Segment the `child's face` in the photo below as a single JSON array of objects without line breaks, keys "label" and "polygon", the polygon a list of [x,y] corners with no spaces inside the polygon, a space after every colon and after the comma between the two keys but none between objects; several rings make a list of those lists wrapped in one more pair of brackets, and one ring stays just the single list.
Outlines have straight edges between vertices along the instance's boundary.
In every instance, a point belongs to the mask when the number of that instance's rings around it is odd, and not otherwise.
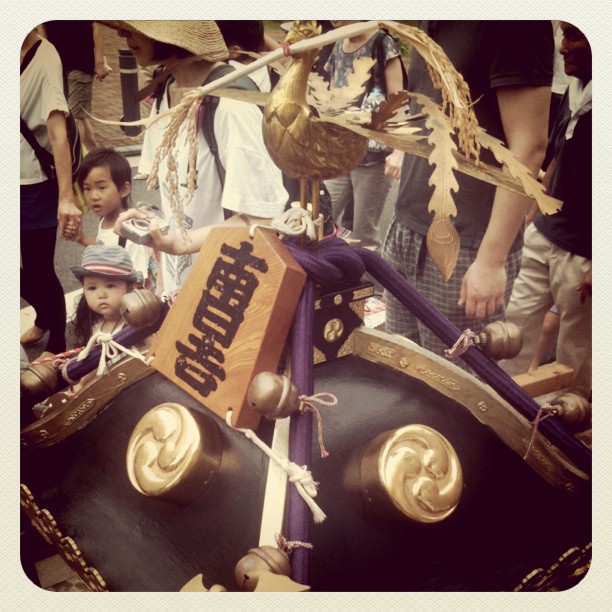
[{"label": "child's face", "polygon": [[126,197],[130,191],[130,185],[128,181],[120,188],[113,182],[109,166],[99,166],[91,169],[85,178],[82,190],[86,201],[91,210],[98,216],[102,218],[109,217],[117,217],[122,210],[122,198]]},{"label": "child's face", "polygon": [[83,280],[83,288],[84,294],[87,304],[92,311],[102,316],[107,320],[115,320],[119,318],[122,297],[131,289],[127,281],[93,276],[85,276]]}]

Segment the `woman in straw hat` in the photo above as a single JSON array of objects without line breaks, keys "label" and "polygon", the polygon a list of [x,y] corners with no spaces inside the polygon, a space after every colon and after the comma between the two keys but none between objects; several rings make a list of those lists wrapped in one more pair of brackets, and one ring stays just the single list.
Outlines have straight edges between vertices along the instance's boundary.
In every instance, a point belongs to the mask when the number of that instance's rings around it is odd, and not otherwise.
[{"label": "woman in straw hat", "polygon": [[[191,195],[188,188],[189,176],[193,171],[190,162],[190,147],[185,144],[190,122],[181,125],[170,157],[176,164],[176,181],[169,180],[167,159],[157,158],[150,171],[152,180],[160,183],[162,208],[166,219],[171,219],[170,230],[167,235],[162,235],[154,218],[151,222],[151,235],[154,247],[162,251],[161,272],[164,293],[180,289],[211,226],[224,221],[224,210],[232,214],[241,214],[261,220],[282,214],[288,196],[283,186],[281,172],[272,162],[263,143],[260,110],[253,104],[221,98],[215,114],[214,128],[220,159],[226,173],[224,186],[220,181],[214,158],[200,129],[197,136],[196,186]],[[165,83],[159,113],[178,105],[186,92],[200,86],[215,67],[228,59],[228,51],[215,21],[106,21],[107,25],[116,28],[125,39],[140,66],[163,64],[170,76]],[[152,139],[154,148],[158,149],[170,122],[170,117],[163,117],[147,128],[145,139]],[[171,203],[177,195],[181,205],[182,228],[189,231],[189,239],[185,241]],[[136,211],[129,211],[120,216],[116,229],[127,218],[144,215]],[[153,104],[152,116],[158,112]]]}]

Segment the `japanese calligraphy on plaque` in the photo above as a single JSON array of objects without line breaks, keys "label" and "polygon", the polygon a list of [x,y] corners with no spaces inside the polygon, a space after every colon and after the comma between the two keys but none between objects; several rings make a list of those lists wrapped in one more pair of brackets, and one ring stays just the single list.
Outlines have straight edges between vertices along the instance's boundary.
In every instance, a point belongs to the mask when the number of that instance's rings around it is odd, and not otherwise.
[{"label": "japanese calligraphy on plaque", "polygon": [[273,232],[259,229],[250,237],[248,228],[218,228],[212,230],[155,339],[151,351],[154,357],[152,366],[209,409],[224,419],[228,409],[232,408],[234,426],[256,428],[260,416],[246,406],[246,393],[252,378],[263,370],[276,370],[305,280],[305,273]]}]

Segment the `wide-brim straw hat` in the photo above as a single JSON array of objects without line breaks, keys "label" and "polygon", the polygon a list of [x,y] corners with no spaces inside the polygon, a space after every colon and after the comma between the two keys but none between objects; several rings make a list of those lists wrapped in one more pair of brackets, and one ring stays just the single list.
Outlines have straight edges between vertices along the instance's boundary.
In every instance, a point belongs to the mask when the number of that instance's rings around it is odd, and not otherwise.
[{"label": "wide-brim straw hat", "polygon": [[84,276],[93,276],[117,280],[123,280],[140,284],[142,283],[143,279],[141,272],[135,270],[130,256],[126,250],[122,246],[90,245],[83,251],[82,262],[81,266],[74,266],[69,268],[81,283]]},{"label": "wide-brim straw hat", "polygon": [[220,31],[215,21],[209,20],[204,21],[186,20],[103,20],[99,22],[115,29],[123,29],[139,33],[157,41],[177,46],[205,60],[213,62],[226,60],[229,56],[228,50]]}]

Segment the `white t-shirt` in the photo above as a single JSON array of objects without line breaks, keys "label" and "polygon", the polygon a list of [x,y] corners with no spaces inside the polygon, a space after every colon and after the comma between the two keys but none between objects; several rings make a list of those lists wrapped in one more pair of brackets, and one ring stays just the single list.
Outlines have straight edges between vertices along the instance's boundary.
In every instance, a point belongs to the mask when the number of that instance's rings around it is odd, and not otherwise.
[{"label": "white t-shirt", "polygon": [[[143,276],[143,280],[147,280],[150,260],[152,256],[152,249],[145,245],[138,244],[128,239],[124,247],[131,258],[134,269],[141,272]],[[102,221],[100,221],[96,238],[96,245],[117,246],[119,243],[119,236],[113,230],[113,228],[104,229],[102,226]]]},{"label": "white t-shirt", "polygon": [[[249,73],[247,76],[255,82],[261,92],[271,92],[271,84],[269,71],[267,66],[261,66],[261,67]],[[229,60],[228,63],[238,69],[244,68],[245,65],[235,60]]]},{"label": "white t-shirt", "polygon": [[[52,149],[48,137],[46,122],[51,112],[59,110],[68,115],[68,108],[63,89],[62,64],[58,54],[54,46],[43,38],[34,56],[20,77],[20,114],[40,145],[52,153]],[[47,180],[47,176],[43,171],[33,150],[24,137],[20,133],[20,185],[27,185],[36,184]]]},{"label": "white t-shirt", "polygon": [[[183,206],[184,227],[189,230],[220,223],[224,220],[223,208],[237,213],[272,219],[282,214],[288,195],[283,186],[281,172],[271,159],[263,143],[262,128],[262,112],[253,104],[221,98],[215,114],[214,129],[221,161],[226,172],[223,194],[214,159],[200,129],[198,134],[199,142],[197,162],[197,184],[192,200]],[[162,253],[161,262],[164,293],[179,290],[198,254],[176,256]],[[179,145],[174,151],[179,171],[179,192],[184,202],[187,192],[188,150],[183,144],[185,140],[185,126],[182,126],[176,141]],[[160,165],[158,176],[163,215],[173,231],[177,231],[177,224],[172,214],[168,198],[168,187],[165,181],[167,170],[164,160]],[[154,152],[161,141],[170,118],[166,117],[148,127],[145,134],[146,149]],[[160,112],[168,109],[167,95],[163,95]],[[151,111],[155,115],[155,105]]]}]

